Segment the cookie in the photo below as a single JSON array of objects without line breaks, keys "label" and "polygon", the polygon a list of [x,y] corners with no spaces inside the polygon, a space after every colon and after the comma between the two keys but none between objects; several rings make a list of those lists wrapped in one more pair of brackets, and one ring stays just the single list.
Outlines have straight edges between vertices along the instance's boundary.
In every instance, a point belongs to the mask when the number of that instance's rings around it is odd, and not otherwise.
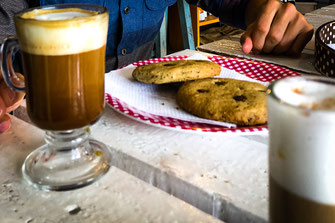
[{"label": "cookie", "polygon": [[155,63],[137,67],[133,72],[132,76],[138,81],[150,84],[163,84],[175,82],[181,82],[185,81],[198,79],[212,77],[220,74],[221,70],[221,66],[211,61],[199,60],[179,60],[177,61],[170,61]]},{"label": "cookie", "polygon": [[179,89],[177,95],[177,102],[181,108],[192,114],[203,118],[226,122],[233,123],[245,126],[252,125],[265,124],[267,121],[266,96],[266,87],[258,83],[222,78],[207,78],[207,79],[185,82]]}]

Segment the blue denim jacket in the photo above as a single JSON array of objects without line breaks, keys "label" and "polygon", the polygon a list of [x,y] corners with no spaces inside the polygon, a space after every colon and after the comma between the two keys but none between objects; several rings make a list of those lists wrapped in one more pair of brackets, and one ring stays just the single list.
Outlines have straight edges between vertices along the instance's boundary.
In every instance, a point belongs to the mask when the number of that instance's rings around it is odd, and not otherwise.
[{"label": "blue denim jacket", "polygon": [[109,26],[106,52],[107,56],[116,56],[126,52],[126,53],[130,53],[138,47],[154,39],[160,28],[163,18],[165,9],[176,2],[176,0],[40,0],[40,5],[46,5],[66,3],[82,3],[97,4],[105,6],[109,11]]},{"label": "blue denim jacket", "polygon": [[[40,0],[40,5],[46,5],[66,3],[82,3],[97,4],[105,6],[109,11],[109,25],[106,54],[110,57],[121,56],[119,55],[131,53],[137,48],[153,40],[159,31],[164,14],[165,9],[176,2],[178,0]],[[210,12],[219,17],[221,21],[234,26],[242,28],[245,28],[244,17],[246,6],[249,0],[185,0],[188,2]]]}]

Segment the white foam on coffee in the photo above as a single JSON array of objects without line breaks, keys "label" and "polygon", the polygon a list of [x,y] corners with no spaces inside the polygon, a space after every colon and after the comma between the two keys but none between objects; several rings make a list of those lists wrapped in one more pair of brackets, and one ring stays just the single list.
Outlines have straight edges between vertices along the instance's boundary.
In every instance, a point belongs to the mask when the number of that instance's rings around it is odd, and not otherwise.
[{"label": "white foam on coffee", "polygon": [[21,49],[26,52],[38,55],[64,55],[90,51],[103,47],[106,43],[108,24],[108,19],[106,19],[107,13],[105,14],[96,15],[74,11],[75,12],[67,12],[54,10],[48,14],[42,13],[44,14],[34,13],[37,15],[29,22],[25,22],[24,25],[20,24],[16,26],[18,36]]},{"label": "white foam on coffee", "polygon": [[319,103],[326,98],[335,97],[335,87],[330,85],[318,82],[307,81],[300,77],[281,79],[275,86],[273,90],[276,95],[284,102],[296,106],[296,107],[282,105],[278,106],[278,102],[270,98],[268,101],[270,140],[270,174],[274,180],[284,188],[291,192],[304,198],[312,200],[321,203],[335,205],[335,134],[335,110],[315,110],[297,109],[297,105],[312,103]]},{"label": "white foam on coffee", "polygon": [[64,20],[76,18],[82,17],[86,17],[91,16],[91,14],[79,12],[60,12],[58,13],[52,13],[39,15],[35,17],[35,19],[40,20]]},{"label": "white foam on coffee", "polygon": [[327,84],[321,82],[309,81],[301,77],[297,77],[293,78],[287,78],[277,83],[274,88],[275,94],[278,98],[287,103],[296,106],[303,106],[309,108],[317,107],[326,99],[335,96],[335,88]]}]

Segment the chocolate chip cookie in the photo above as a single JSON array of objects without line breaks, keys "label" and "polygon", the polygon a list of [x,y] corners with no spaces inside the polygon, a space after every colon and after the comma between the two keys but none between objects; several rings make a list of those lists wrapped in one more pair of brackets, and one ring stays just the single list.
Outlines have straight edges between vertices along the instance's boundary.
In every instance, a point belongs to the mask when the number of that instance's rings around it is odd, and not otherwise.
[{"label": "chocolate chip cookie", "polygon": [[237,80],[233,79],[217,78],[208,78],[204,79],[186,82],[179,88],[177,95],[177,102],[181,108],[192,114],[203,118],[227,122],[245,126],[263,124],[267,122],[266,95],[266,87],[258,83]]},{"label": "chocolate chip cookie", "polygon": [[179,60],[177,61],[170,61],[155,63],[137,67],[133,72],[132,76],[138,81],[150,84],[163,84],[175,82],[181,82],[185,81],[198,79],[212,77],[220,74],[221,70],[221,66],[211,61],[201,60]]}]

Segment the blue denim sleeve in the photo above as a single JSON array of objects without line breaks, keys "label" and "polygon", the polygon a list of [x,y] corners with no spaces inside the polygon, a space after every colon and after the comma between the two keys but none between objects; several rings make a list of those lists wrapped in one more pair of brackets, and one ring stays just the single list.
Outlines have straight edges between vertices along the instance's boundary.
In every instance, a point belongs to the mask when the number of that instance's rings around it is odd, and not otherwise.
[{"label": "blue denim sleeve", "polygon": [[245,18],[245,11],[249,0],[186,0],[188,3],[199,7],[207,11],[220,18],[220,21],[224,23],[238,28],[245,29],[246,29]]}]

